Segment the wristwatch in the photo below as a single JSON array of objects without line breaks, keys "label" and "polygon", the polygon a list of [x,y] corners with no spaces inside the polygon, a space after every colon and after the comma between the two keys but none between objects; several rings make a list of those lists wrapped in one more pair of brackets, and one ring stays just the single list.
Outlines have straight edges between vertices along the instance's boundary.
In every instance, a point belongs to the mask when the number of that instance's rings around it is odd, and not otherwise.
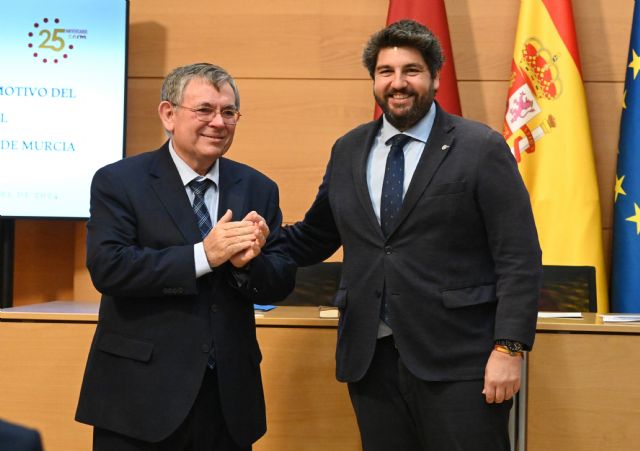
[{"label": "wristwatch", "polygon": [[512,356],[523,356],[524,347],[520,342],[512,340],[504,339],[500,339],[495,341],[494,350],[501,352],[506,353]]}]

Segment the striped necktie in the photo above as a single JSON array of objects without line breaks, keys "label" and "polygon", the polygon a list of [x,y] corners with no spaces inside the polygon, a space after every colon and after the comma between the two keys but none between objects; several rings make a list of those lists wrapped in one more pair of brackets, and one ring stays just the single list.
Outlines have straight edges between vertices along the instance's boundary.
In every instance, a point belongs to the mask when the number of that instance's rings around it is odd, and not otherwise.
[{"label": "striped necktie", "polygon": [[201,181],[192,180],[188,185],[194,194],[194,200],[192,205],[197,221],[201,236],[204,239],[212,228],[212,223],[210,215],[205,203],[204,197],[205,193],[210,186],[215,183],[209,179],[205,179]]}]

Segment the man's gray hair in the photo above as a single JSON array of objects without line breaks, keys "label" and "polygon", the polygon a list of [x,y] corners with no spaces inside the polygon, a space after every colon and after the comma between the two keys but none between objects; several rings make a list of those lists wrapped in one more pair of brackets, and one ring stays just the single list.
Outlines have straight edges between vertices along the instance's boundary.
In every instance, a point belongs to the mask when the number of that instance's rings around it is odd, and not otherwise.
[{"label": "man's gray hair", "polygon": [[182,105],[184,90],[188,82],[195,78],[205,79],[218,90],[225,83],[229,83],[234,93],[235,99],[235,108],[239,110],[240,104],[239,93],[234,80],[228,72],[219,66],[207,63],[197,63],[176,68],[168,74],[163,83],[161,91],[161,101],[167,101],[175,105]]}]

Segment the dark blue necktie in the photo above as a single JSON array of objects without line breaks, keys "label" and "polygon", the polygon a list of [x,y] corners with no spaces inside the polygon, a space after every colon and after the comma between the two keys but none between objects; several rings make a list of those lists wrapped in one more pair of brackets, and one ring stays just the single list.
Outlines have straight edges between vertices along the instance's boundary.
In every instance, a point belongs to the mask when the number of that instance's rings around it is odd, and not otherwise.
[{"label": "dark blue necktie", "polygon": [[[191,189],[194,195],[194,199],[192,205],[197,221],[201,236],[204,239],[208,234],[212,228],[212,223],[210,215],[205,203],[204,196],[208,188],[215,183],[209,179],[204,179],[201,181],[192,180],[188,185]],[[207,364],[212,370],[215,366],[215,349],[212,343]]]},{"label": "dark blue necktie", "polygon": [[200,181],[193,180],[188,184],[194,195],[194,200],[192,205],[197,221],[201,236],[204,239],[212,228],[212,221],[208,210],[205,204],[204,195],[207,190],[214,182],[208,179]]},{"label": "dark blue necktie", "polygon": [[397,134],[389,140],[392,145],[387,159],[384,177],[383,181],[380,208],[380,217],[381,227],[385,237],[388,237],[399,215],[402,205],[403,186],[404,180],[404,159],[403,146],[412,138],[403,134]]},{"label": "dark blue necktie", "polygon": [[[403,199],[404,169],[404,157],[403,146],[411,139],[408,135],[398,134],[391,138],[389,141],[392,145],[387,159],[382,189],[380,209],[380,217],[381,227],[385,237],[388,237],[400,213]],[[390,319],[390,313],[386,301],[386,287],[382,299],[380,317],[387,325],[391,326]]]}]

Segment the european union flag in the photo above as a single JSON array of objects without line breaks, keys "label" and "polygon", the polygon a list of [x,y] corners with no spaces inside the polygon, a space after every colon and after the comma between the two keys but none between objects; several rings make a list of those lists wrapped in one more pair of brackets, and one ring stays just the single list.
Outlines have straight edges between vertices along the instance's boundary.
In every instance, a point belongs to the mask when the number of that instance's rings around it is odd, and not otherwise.
[{"label": "european union flag", "polygon": [[630,313],[640,313],[640,9],[636,0],[634,11],[623,99],[615,191],[613,242],[611,310],[615,312]]}]

